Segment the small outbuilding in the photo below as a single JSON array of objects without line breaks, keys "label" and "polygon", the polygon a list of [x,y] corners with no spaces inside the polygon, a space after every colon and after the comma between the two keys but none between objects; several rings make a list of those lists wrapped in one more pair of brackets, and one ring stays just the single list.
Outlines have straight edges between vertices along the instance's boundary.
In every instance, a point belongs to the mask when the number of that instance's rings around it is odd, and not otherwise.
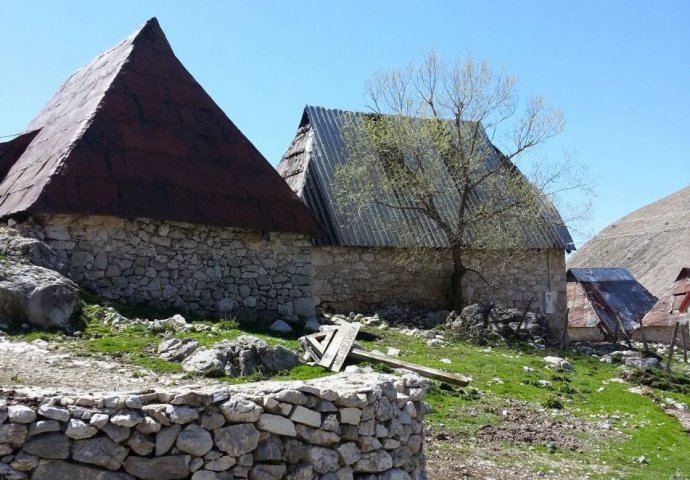
[{"label": "small outbuilding", "polygon": [[176,57],[155,17],[126,39],[73,74],[20,136],[0,146],[0,217],[24,233],[44,240],[57,252],[65,267],[65,273],[81,286],[111,300],[177,308],[199,314],[229,314],[245,308],[264,316],[291,319],[314,316],[311,280],[311,237],[321,232],[313,216],[263,156],[223,112]]},{"label": "small outbuilding", "polygon": [[683,268],[680,272],[673,284],[668,287],[656,303],[642,319],[647,339],[653,341],[664,343],[670,343],[676,323],[687,323],[690,319],[689,311],[690,307],[690,268]]},{"label": "small outbuilding", "polygon": [[[415,221],[384,205],[378,205],[369,212],[343,212],[337,204],[333,183],[336,170],[346,161],[345,122],[367,114],[313,106],[306,106],[295,137],[278,166],[278,171],[319,221],[325,235],[315,242],[313,252],[314,290],[318,308],[334,312],[369,311],[377,307],[394,304],[444,309],[449,307],[449,294],[453,267],[449,255],[431,255],[427,262],[413,261],[403,263],[396,261],[400,250],[409,247],[389,226],[392,218],[408,223],[410,231],[416,232],[421,247],[433,251],[447,247],[447,241],[438,227],[429,220]],[[472,302],[497,302],[506,306],[524,309],[528,306],[546,313],[555,335],[559,335],[565,324],[565,252],[574,249],[572,238],[555,208],[545,202],[537,228],[523,234],[520,252],[509,267],[501,259],[508,257],[501,252],[482,252],[482,261],[472,258],[472,264],[492,285],[469,273],[462,280]],[[453,198],[444,198],[440,203],[445,215],[454,216]],[[492,146],[487,151],[487,165],[500,161],[498,149]],[[474,196],[481,202],[481,195],[474,191]],[[352,184],[353,191],[360,187]]]},{"label": "small outbuilding", "polygon": [[630,337],[637,337],[640,321],[654,305],[657,299],[648,290],[641,285],[627,269],[621,268],[572,268],[567,271],[568,334],[571,341],[611,341],[622,336],[618,333],[622,330]]}]

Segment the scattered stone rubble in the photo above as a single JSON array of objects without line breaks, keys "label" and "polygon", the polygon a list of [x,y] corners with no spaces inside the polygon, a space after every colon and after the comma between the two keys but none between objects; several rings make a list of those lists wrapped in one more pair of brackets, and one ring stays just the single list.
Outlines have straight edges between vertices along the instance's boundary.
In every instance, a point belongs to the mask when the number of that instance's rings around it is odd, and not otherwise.
[{"label": "scattered stone rubble", "polygon": [[245,376],[257,373],[270,374],[290,370],[299,364],[300,360],[296,353],[280,345],[272,347],[262,340],[251,336],[241,336],[232,341],[224,341],[216,344],[210,348],[201,348],[197,341],[189,339],[179,339],[175,338],[163,341],[158,347],[158,356],[164,360],[181,362],[184,370],[191,373],[207,376],[219,376],[226,375],[232,377]]},{"label": "scattered stone rubble", "polygon": [[[400,306],[387,307],[370,316],[353,312],[348,315],[340,314],[325,314],[321,323],[358,322],[367,325],[379,326],[379,328],[398,328],[405,334],[425,339],[429,347],[443,346],[448,332],[485,343],[506,339],[517,338],[524,340],[536,348],[544,349],[549,334],[548,321],[540,314],[512,308],[507,308],[497,304],[474,304],[464,308],[461,312],[444,310],[423,310]],[[328,330],[327,326],[321,330]]]},{"label": "scattered stone rubble", "polygon": [[423,418],[429,407],[423,402],[428,383],[419,376],[360,375],[351,373],[303,383],[266,382],[229,388],[172,393],[158,392],[118,395],[55,396],[50,392],[28,396],[0,390],[0,478],[7,480],[68,480],[166,480],[190,478],[194,480],[228,480],[246,478],[253,480],[289,479],[293,480],[332,479],[424,479]]},{"label": "scattered stone rubble", "polygon": [[628,346],[619,345],[608,342],[580,342],[572,346],[574,351],[597,358],[604,363],[618,363],[630,367],[642,369],[665,369],[664,364],[659,359],[667,354],[667,345],[649,343],[650,354],[644,353],[644,345],[640,342],[632,341],[633,350],[630,350]]},{"label": "scattered stone rubble", "polygon": [[548,322],[541,314],[512,308],[506,308],[497,304],[475,304],[464,308],[460,314],[452,311],[447,323],[452,331],[463,334],[472,338],[502,339],[521,338],[536,347],[543,348],[549,335]]}]

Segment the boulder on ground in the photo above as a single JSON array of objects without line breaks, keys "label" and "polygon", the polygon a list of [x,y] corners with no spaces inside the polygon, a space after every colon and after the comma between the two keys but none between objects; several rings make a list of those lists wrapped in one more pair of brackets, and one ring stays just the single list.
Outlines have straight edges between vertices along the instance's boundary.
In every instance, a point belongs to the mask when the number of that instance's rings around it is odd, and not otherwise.
[{"label": "boulder on ground", "polygon": [[223,375],[226,362],[223,354],[217,349],[206,349],[202,348],[197,350],[188,357],[182,363],[182,367],[185,371],[196,374],[213,377]]},{"label": "boulder on ground", "polygon": [[289,324],[282,320],[276,320],[276,321],[272,323],[269,327],[269,331],[270,330],[277,333],[291,333],[293,330],[291,326]]},{"label": "boulder on ground", "polygon": [[79,290],[76,284],[59,273],[53,270],[8,258],[0,258],[0,323],[6,323],[18,325],[25,323],[36,327],[49,329],[56,328],[68,331],[73,331],[78,327],[77,316],[79,309]]},{"label": "boulder on ground", "polygon": [[199,346],[199,342],[195,340],[187,338],[185,339],[172,338],[164,341],[159,345],[157,352],[160,358],[164,360],[181,362],[191,355]]},{"label": "boulder on ground", "polygon": [[299,357],[296,353],[281,346],[271,347],[264,341],[252,336],[241,336],[231,342],[223,342],[215,347],[224,349],[226,356],[226,373],[230,376],[244,376],[256,373],[272,373],[280,371],[290,370],[300,363]]},{"label": "boulder on ground", "polygon": [[209,349],[201,348],[196,350],[182,362],[183,369],[191,373],[208,376],[216,376],[224,374],[235,377],[251,375],[257,373],[273,373],[292,369],[300,363],[297,353],[282,346],[271,347],[264,341],[252,336],[241,336],[234,340],[221,342]]}]

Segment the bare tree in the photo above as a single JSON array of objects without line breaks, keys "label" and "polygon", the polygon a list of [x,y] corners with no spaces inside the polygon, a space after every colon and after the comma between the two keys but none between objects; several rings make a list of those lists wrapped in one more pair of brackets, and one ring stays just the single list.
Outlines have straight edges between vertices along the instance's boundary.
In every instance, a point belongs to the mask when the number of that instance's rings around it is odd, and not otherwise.
[{"label": "bare tree", "polygon": [[[368,91],[371,113],[348,115],[343,133],[348,160],[335,171],[334,188],[339,207],[360,220],[365,212],[385,209],[386,229],[397,237],[402,252],[416,257],[431,254],[447,255],[452,259],[454,270],[451,281],[451,303],[453,308],[463,307],[462,279],[471,270],[486,282],[481,271],[472,267],[469,258],[483,252],[499,252],[506,258],[539,243],[532,233],[546,229],[545,223],[563,222],[552,201],[568,190],[586,188],[586,174],[568,157],[558,162],[529,158],[540,146],[564,130],[563,114],[539,96],[521,100],[516,92],[516,78],[494,70],[485,62],[476,62],[470,58],[455,64],[447,64],[432,52],[421,64],[380,74],[371,80]],[[530,179],[523,175],[516,165],[527,158],[532,164]],[[589,208],[584,204],[575,217],[581,217]]]}]

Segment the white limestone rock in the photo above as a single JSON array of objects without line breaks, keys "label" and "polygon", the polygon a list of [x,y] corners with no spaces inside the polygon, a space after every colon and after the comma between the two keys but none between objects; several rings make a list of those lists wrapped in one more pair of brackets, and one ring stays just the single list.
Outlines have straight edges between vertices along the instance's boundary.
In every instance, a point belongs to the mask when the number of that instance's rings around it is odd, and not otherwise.
[{"label": "white limestone rock", "polygon": [[66,430],[64,434],[71,438],[76,440],[89,438],[94,436],[98,433],[98,429],[92,426],[87,424],[81,420],[77,419],[70,419]]},{"label": "white limestone rock", "polygon": [[289,418],[294,422],[304,424],[312,427],[319,428],[322,422],[321,413],[313,410],[308,409],[299,405],[295,406]]},{"label": "white limestone rock", "polygon": [[317,446],[313,446],[308,452],[307,459],[316,473],[323,474],[337,471],[339,466],[338,459],[338,454],[336,451]]},{"label": "white limestone rock", "polygon": [[281,416],[263,413],[259,418],[256,424],[258,429],[264,431],[278,435],[291,437],[295,437],[297,434],[294,423],[290,420]]},{"label": "white limestone rock", "polygon": [[181,451],[196,456],[202,456],[209,452],[213,446],[213,441],[210,433],[206,430],[199,426],[194,424],[190,424],[181,431],[177,438],[176,447]]},{"label": "white limestone rock", "polygon": [[119,445],[108,438],[103,436],[95,438],[75,441],[72,445],[72,459],[78,462],[90,464],[113,470],[119,469],[128,454],[128,449]]},{"label": "white limestone rock", "polygon": [[220,406],[220,410],[227,421],[233,423],[252,423],[257,421],[263,412],[263,408],[251,401],[239,398],[233,398]]},{"label": "white limestone rock", "polygon": [[48,405],[41,405],[38,410],[38,414],[46,418],[63,422],[67,422],[71,417],[69,411],[66,409]]},{"label": "white limestone rock", "polygon": [[214,431],[214,441],[216,446],[222,451],[231,456],[236,457],[252,451],[257,447],[260,437],[260,433],[253,424],[238,424],[220,428]]},{"label": "white limestone rock", "polygon": [[46,268],[5,258],[0,264],[0,317],[13,319],[17,324],[26,323],[39,328],[56,328],[68,331],[72,331],[77,328],[77,313],[79,309],[78,285],[57,272]]},{"label": "white limestone rock", "polygon": [[11,423],[20,424],[27,424],[31,423],[36,420],[36,414],[34,410],[26,406],[22,405],[15,405],[7,408],[8,417]]},{"label": "white limestone rock", "polygon": [[202,348],[195,351],[182,362],[182,368],[187,372],[205,376],[222,376],[225,372],[225,357],[219,350],[213,349],[204,349]]},{"label": "white limestone rock", "polygon": [[269,331],[270,330],[277,333],[291,333],[293,330],[291,326],[289,324],[282,320],[276,320],[276,321],[272,323],[269,327]]}]

